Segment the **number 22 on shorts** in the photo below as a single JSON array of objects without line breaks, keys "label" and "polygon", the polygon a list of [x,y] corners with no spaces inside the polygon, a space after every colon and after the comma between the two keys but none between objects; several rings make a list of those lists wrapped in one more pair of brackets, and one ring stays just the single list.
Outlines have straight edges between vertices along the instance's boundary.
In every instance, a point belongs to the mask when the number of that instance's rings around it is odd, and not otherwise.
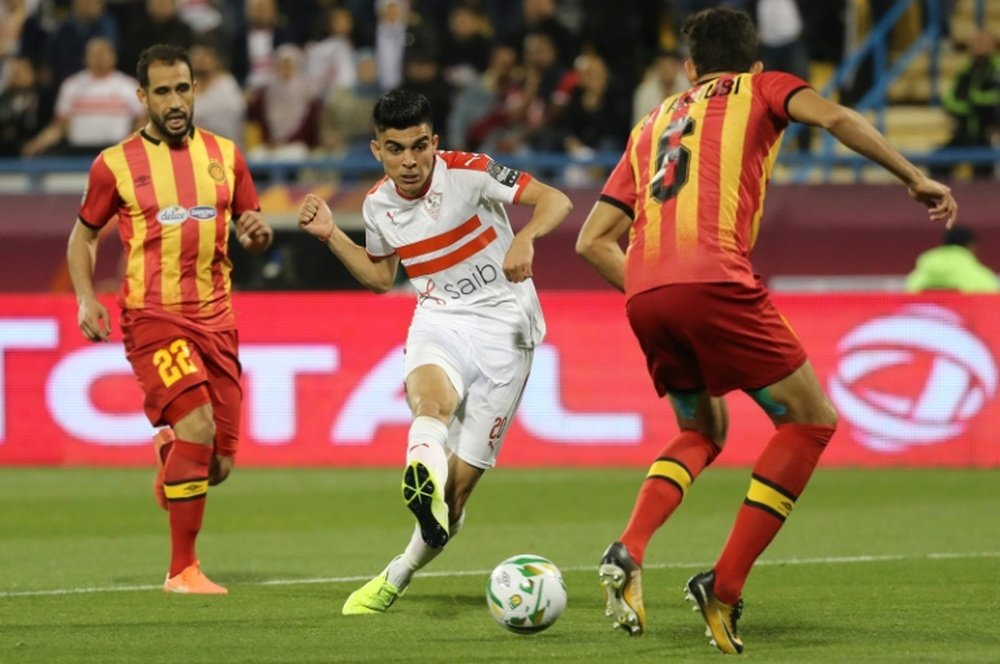
[{"label": "number 22 on shorts", "polygon": [[152,362],[157,367],[159,375],[165,387],[169,387],[186,375],[194,374],[198,371],[191,358],[191,352],[186,339],[176,339],[166,347],[158,349],[153,355]]}]

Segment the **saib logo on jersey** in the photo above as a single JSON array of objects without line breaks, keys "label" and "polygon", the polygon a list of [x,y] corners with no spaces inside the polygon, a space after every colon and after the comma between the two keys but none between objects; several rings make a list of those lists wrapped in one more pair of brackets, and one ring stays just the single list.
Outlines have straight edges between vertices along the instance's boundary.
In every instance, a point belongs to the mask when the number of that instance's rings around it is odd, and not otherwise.
[{"label": "saib logo on jersey", "polygon": [[947,441],[963,433],[969,423],[996,394],[998,375],[995,358],[982,340],[966,327],[962,318],[949,309],[934,305],[910,305],[891,315],[872,319],[858,326],[841,339],[838,349],[840,355],[836,372],[829,380],[830,395],[843,417],[852,426],[856,440],[870,449],[881,452],[897,452],[913,445],[929,445]]}]

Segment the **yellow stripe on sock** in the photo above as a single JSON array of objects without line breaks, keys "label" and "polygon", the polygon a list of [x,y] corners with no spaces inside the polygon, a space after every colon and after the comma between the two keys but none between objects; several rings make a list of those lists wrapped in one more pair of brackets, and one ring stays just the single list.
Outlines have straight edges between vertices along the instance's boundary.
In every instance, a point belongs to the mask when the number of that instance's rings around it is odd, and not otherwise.
[{"label": "yellow stripe on sock", "polygon": [[657,477],[665,479],[676,485],[682,492],[683,497],[693,482],[693,478],[687,469],[677,461],[670,459],[661,459],[654,462],[651,466],[647,475],[647,478]]},{"label": "yellow stripe on sock", "polygon": [[179,500],[195,498],[206,494],[208,489],[208,479],[184,482],[176,485],[164,484],[164,492],[168,500]]},{"label": "yellow stripe on sock", "polygon": [[787,518],[794,506],[795,500],[777,489],[755,478],[752,477],[746,500],[749,502],[760,505],[772,511],[782,519]]}]

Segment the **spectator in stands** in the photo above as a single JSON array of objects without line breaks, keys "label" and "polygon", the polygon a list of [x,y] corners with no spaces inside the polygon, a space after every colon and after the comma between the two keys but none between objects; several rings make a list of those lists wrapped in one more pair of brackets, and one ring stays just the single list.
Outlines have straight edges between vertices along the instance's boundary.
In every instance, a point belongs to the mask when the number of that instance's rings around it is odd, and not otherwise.
[{"label": "spectator in stands", "polygon": [[518,50],[510,44],[499,43],[493,48],[487,70],[459,92],[448,120],[449,145],[461,150],[505,153],[513,151],[506,141],[507,135],[512,133],[514,123],[513,110],[519,106],[523,92],[521,86],[522,71],[518,64]]},{"label": "spectator in stands", "polygon": [[110,42],[113,49],[117,49],[119,41],[119,33],[117,23],[105,9],[104,0],[73,0],[70,15],[56,27],[50,36],[46,49],[45,63],[52,73],[44,75],[57,88],[69,77],[84,69],[85,65],[85,56],[92,38],[104,38]]},{"label": "spectator in stands", "polygon": [[[955,119],[955,128],[946,148],[983,147],[994,145],[1000,139],[1000,56],[997,52],[995,36],[987,30],[980,30],[975,35],[970,45],[970,61],[958,74],[943,97],[943,105]],[[994,163],[977,163],[972,168],[976,178],[992,178],[994,174]],[[948,169],[937,167],[932,169],[937,176],[948,175]]]},{"label": "spectator in stands", "polygon": [[321,40],[308,44],[306,48],[306,70],[315,87],[320,98],[326,98],[332,90],[339,88],[351,88],[355,83],[357,78],[354,37],[355,27],[354,17],[346,7],[334,7],[328,14],[325,21],[326,34]]},{"label": "spectator in stands", "polygon": [[377,18],[375,41],[375,51],[378,75],[381,88],[386,91],[398,87],[404,78],[403,64],[407,38],[409,5],[403,0],[376,0]]},{"label": "spectator in stands", "polygon": [[291,30],[282,23],[275,0],[245,0],[245,26],[235,34],[233,45],[232,73],[248,93],[252,97],[270,81],[274,70],[274,51],[280,45],[294,42],[294,36]]},{"label": "spectator in stands", "polygon": [[549,35],[560,63],[567,68],[572,66],[573,60],[580,50],[576,35],[559,19],[555,0],[523,0],[521,22],[502,33],[506,41],[523,45],[530,34],[543,32]]},{"label": "spectator in stands", "polygon": [[624,148],[630,128],[630,112],[628,97],[611,82],[607,66],[603,58],[595,54],[588,54],[577,57],[578,84],[572,93],[562,123],[565,135],[564,146],[569,154],[575,156],[590,156],[596,151],[612,150],[620,152]]},{"label": "spectator in stands", "polygon": [[194,121],[196,125],[233,141],[242,148],[245,137],[245,122],[247,106],[242,90],[232,74],[223,67],[217,48],[212,42],[206,41],[191,47],[190,54],[194,78],[196,82],[195,93],[196,101],[194,113]]},{"label": "spectator in stands", "polygon": [[576,72],[563,66],[560,62],[554,38],[544,31],[526,35],[524,42],[524,94],[514,112],[515,119],[522,130],[521,147],[529,150],[548,151],[562,147],[561,138],[552,130],[558,126],[577,81]]},{"label": "spectator in stands", "polygon": [[179,0],[179,17],[190,26],[196,37],[214,34],[222,26],[223,16],[217,0]]},{"label": "spectator in stands", "polygon": [[425,96],[430,101],[433,127],[445,127],[451,110],[451,89],[442,74],[437,60],[431,53],[421,50],[415,50],[407,54],[403,86],[408,90]]},{"label": "spectator in stands", "polygon": [[661,103],[667,97],[684,91],[690,86],[682,72],[682,59],[677,51],[669,50],[660,50],[657,54],[655,60],[647,69],[642,81],[633,93],[632,102],[632,125],[636,124],[650,111]]},{"label": "spectator in stands", "polygon": [[[19,55],[29,58],[36,71],[43,63],[48,36],[43,25],[39,10],[40,0],[0,0],[0,69],[3,69],[4,60]],[[2,89],[5,76],[0,72],[0,89]]]},{"label": "spectator in stands", "polygon": [[23,153],[26,157],[48,152],[71,155],[95,155],[103,148],[123,140],[130,132],[139,128],[145,120],[145,111],[136,94],[138,83],[135,79],[116,70],[116,54],[113,43],[107,39],[98,37],[90,40],[86,46],[86,69],[66,79],[60,87],[55,109],[55,119],[44,129],[24,145]]},{"label": "spectator in stands", "polygon": [[0,156],[7,157],[20,156],[28,137],[35,135],[46,124],[39,91],[36,84],[34,68],[30,60],[24,57],[14,57],[9,59],[7,83],[0,94]]},{"label": "spectator in stands", "polygon": [[[760,41],[760,57],[765,69],[769,71],[777,70],[793,74],[805,80],[809,80],[809,54],[803,39],[803,17],[799,4],[803,0],[753,0],[754,10],[752,14],[756,24]],[[798,133],[796,142],[799,151],[809,151],[812,133],[809,127]]]},{"label": "spectator in stands", "polygon": [[250,115],[260,126],[264,143],[251,149],[249,157],[262,158],[266,156],[293,159],[305,158],[318,143],[318,124],[320,105],[311,82],[303,71],[304,55],[301,49],[293,44],[283,44],[275,50],[275,74],[261,91],[250,108]]},{"label": "spectator in stands", "polygon": [[372,134],[371,118],[375,103],[382,93],[378,81],[374,53],[369,49],[361,49],[356,54],[357,81],[351,87],[332,89],[325,99],[320,124],[320,141],[324,150],[334,153],[355,152],[367,154]]},{"label": "spectator in stands", "polygon": [[941,245],[924,252],[917,258],[915,269],[907,276],[906,289],[909,293],[933,290],[946,290],[967,293],[990,293],[1000,291],[1000,282],[994,272],[980,262],[977,255],[975,233],[969,228],[962,225],[955,225],[944,233]]},{"label": "spectator in stands", "polygon": [[[488,67],[492,46],[489,25],[486,18],[475,4],[468,0],[453,7],[448,18],[448,30],[444,37],[441,63],[445,80],[456,90],[460,90],[478,78]],[[432,109],[435,103],[431,99]]]},{"label": "spectator in stands", "polygon": [[[22,29],[29,15],[25,0],[3,0],[0,4],[0,63],[17,54]],[[0,81],[0,87],[2,87],[2,81]]]},{"label": "spectator in stands", "polygon": [[192,46],[194,33],[190,26],[180,18],[178,0],[145,0],[144,11],[140,12],[122,35],[119,52],[119,66],[122,71],[131,74],[135,72],[140,52],[151,43],[177,45],[187,50]]}]

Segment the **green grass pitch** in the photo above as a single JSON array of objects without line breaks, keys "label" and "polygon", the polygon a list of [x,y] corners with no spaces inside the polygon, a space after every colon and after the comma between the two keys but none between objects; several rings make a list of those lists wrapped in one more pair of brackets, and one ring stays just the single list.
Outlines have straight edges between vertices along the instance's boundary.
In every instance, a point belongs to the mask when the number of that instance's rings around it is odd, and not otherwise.
[{"label": "green grass pitch", "polygon": [[[150,469],[0,469],[0,662],[597,662],[705,661],[723,656],[707,645],[703,624],[682,597],[683,581],[715,561],[748,483],[748,470],[711,468],[696,483],[682,508],[650,544],[644,576],[648,622],[646,635],[633,639],[609,629],[595,569],[604,547],[620,532],[643,474],[643,469],[514,470],[501,468],[488,472],[469,505],[467,527],[385,616],[343,617],[339,610],[348,593],[377,572],[405,543],[412,523],[399,497],[399,473],[394,470],[239,470],[211,494],[199,553],[208,575],[231,589],[226,597],[165,596],[159,589],[168,561],[166,518],[149,496]],[[996,471],[934,470],[821,470],[749,579],[742,630],[748,659],[763,662],[1000,662],[1000,477]],[[489,617],[483,593],[490,568],[515,553],[537,553],[551,558],[562,568],[569,592],[569,608],[554,627],[538,635],[520,636],[503,631]]]}]

